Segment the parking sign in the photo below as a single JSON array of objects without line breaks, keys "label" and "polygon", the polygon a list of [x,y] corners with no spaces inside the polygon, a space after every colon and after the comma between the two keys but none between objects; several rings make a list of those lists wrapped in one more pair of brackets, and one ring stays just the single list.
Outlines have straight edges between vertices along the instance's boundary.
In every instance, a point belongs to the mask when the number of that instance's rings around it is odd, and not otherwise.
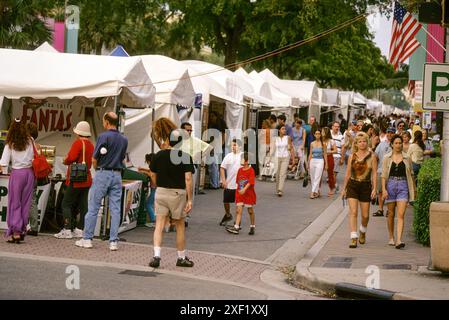
[{"label": "parking sign", "polygon": [[424,76],[423,99],[423,109],[431,111],[449,111],[449,64],[433,64],[429,63],[424,65]]}]

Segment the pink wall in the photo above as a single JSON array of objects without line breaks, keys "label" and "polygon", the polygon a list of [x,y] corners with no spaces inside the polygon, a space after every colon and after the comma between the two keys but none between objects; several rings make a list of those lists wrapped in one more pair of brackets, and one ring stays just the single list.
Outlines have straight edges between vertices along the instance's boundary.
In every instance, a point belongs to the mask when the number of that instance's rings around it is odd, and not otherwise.
[{"label": "pink wall", "polygon": [[[444,62],[444,50],[429,36],[427,36],[427,49],[431,55],[437,59],[437,62]],[[444,37],[445,31],[440,25],[434,24],[428,24],[428,27],[427,31],[444,47],[445,45]],[[435,62],[433,58],[428,54],[427,55],[426,62]]]},{"label": "pink wall", "polygon": [[53,47],[60,52],[64,53],[65,47],[65,29],[64,22],[55,22],[54,29],[54,40]]}]

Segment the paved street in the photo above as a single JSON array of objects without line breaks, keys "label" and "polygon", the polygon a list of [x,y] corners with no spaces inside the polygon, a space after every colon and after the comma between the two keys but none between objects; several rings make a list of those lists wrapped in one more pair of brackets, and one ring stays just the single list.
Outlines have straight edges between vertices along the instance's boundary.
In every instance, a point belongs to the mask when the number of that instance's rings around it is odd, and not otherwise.
[{"label": "paved street", "polygon": [[[302,188],[302,181],[287,180],[284,195],[281,199],[274,194],[275,183],[256,181],[257,204],[255,208],[256,220],[256,233],[253,237],[248,235],[249,227],[249,218],[245,208],[243,215],[242,227],[243,229],[239,235],[233,235],[226,232],[219,224],[224,214],[223,203],[222,205],[223,190],[205,190],[206,194],[195,196],[194,208],[186,235],[187,249],[239,256],[263,261],[269,257],[288,240],[294,238],[315,220],[337,197],[327,198],[327,185],[323,185],[323,198],[313,200],[309,199],[310,185],[306,188]],[[153,230],[145,227],[141,227],[120,236],[130,242],[152,244]],[[175,233],[165,233],[163,247],[175,247]],[[231,205],[231,212],[235,214],[235,206]]]},{"label": "paved street", "polygon": [[[41,234],[38,238],[28,237],[22,245],[12,245],[5,242],[0,242],[0,258],[5,266],[1,276],[15,280],[0,286],[0,298],[19,297],[23,290],[28,289],[26,297],[58,298],[119,298],[123,297],[145,299],[248,299],[252,300],[267,299],[323,299],[321,297],[309,292],[296,289],[287,283],[287,275],[266,260],[289,240],[294,239],[318,217],[336,198],[324,196],[320,199],[312,200],[308,198],[310,187],[302,188],[302,181],[287,181],[284,195],[281,199],[274,194],[275,183],[258,181],[256,188],[258,199],[256,210],[256,236],[248,236],[249,223],[245,212],[242,225],[243,231],[238,235],[229,234],[219,223],[223,215],[222,202],[222,190],[206,190],[207,194],[196,196],[194,211],[187,230],[187,242],[188,254],[196,264],[191,270],[176,267],[175,233],[166,233],[163,245],[161,267],[157,270],[148,267],[148,262],[152,254],[152,241],[153,229],[142,227],[122,234],[123,241],[118,252],[111,253],[106,242],[99,240],[94,240],[94,249],[84,250],[74,246],[74,240],[58,240],[49,235]],[[65,267],[70,264],[80,266],[86,289],[92,287],[92,292],[64,292]],[[174,292],[168,289],[175,279],[183,279],[186,284],[185,289]],[[33,277],[34,272],[28,272],[29,268],[39,273],[38,279],[51,280],[47,288],[41,288]],[[139,275],[126,275],[120,274],[119,281],[115,281],[117,274],[126,270]],[[138,283],[136,291],[128,289],[134,287],[134,283]],[[114,288],[121,288],[119,293],[114,293]],[[195,290],[194,296],[188,293]],[[24,277],[17,274],[29,274]]]},{"label": "paved street", "polygon": [[242,288],[236,291],[234,286],[195,279],[153,272],[136,271],[104,267],[80,266],[80,285],[79,290],[67,290],[65,281],[70,274],[66,274],[66,269],[69,264],[51,262],[33,261],[21,259],[0,257],[0,264],[2,268],[0,275],[0,299],[7,299],[118,299],[122,300],[135,299],[155,300],[164,299],[176,300],[181,299],[197,300],[206,298],[212,300],[222,299],[229,300],[235,299],[240,300],[255,300],[266,299],[265,295],[248,289]]}]

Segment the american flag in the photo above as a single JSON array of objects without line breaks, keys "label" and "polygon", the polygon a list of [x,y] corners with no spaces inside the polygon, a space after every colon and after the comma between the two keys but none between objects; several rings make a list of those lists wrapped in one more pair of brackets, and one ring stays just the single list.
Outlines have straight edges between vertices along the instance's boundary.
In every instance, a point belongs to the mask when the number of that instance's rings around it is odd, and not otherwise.
[{"label": "american flag", "polygon": [[413,37],[418,33],[422,26],[412,15],[408,13],[404,7],[402,7],[396,0],[394,8],[394,15],[392,31],[392,36],[390,44],[390,58],[389,63],[393,65],[394,69],[398,71],[399,64],[404,62],[421,44]]}]

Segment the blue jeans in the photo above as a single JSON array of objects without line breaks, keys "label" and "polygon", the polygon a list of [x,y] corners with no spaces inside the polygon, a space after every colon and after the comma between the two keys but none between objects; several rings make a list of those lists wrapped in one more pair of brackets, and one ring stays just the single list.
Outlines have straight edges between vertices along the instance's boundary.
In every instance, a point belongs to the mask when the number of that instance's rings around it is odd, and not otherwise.
[{"label": "blue jeans", "polygon": [[155,212],[154,208],[155,196],[156,192],[156,188],[150,188],[151,191],[149,196],[148,196],[146,205],[150,220],[150,222],[155,222],[156,220]]},{"label": "blue jeans", "polygon": [[220,187],[219,180],[219,169],[215,158],[213,162],[214,163],[209,164],[209,169],[210,183],[212,188],[218,188]]},{"label": "blue jeans", "polygon": [[109,242],[118,241],[118,230],[120,225],[121,215],[121,208],[122,184],[121,173],[119,172],[98,170],[100,171],[97,171],[90,189],[88,199],[88,211],[85,217],[84,239],[88,240],[93,238],[97,221],[98,212],[101,206],[102,199],[106,196],[109,196],[109,208],[111,217],[110,236]]}]

